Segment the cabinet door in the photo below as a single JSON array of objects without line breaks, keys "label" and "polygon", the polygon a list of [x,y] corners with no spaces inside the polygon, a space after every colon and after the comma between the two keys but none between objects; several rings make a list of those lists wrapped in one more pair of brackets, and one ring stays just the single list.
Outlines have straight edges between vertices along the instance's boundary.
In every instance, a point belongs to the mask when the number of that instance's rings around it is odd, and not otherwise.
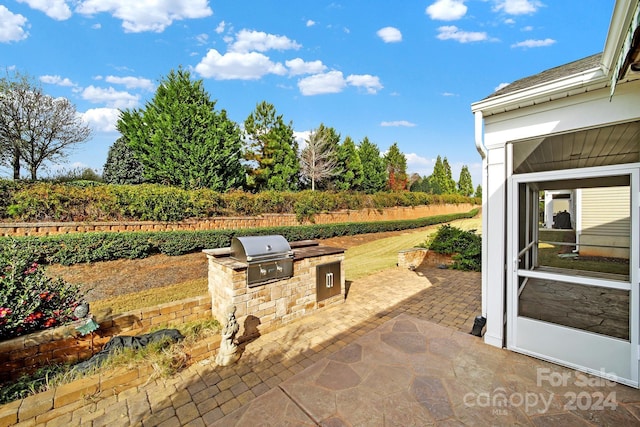
[{"label": "cabinet door", "polygon": [[341,293],[341,262],[335,262],[333,263],[325,264],[317,266],[316,274],[317,282],[317,301],[321,301]]}]

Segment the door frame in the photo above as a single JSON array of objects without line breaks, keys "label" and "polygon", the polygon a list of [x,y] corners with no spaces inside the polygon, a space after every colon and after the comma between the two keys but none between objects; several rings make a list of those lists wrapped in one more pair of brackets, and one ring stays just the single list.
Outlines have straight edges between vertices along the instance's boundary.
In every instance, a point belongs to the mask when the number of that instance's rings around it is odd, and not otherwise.
[{"label": "door frame", "polygon": [[[625,366],[620,372],[614,372],[616,381],[635,387],[639,387],[640,357],[640,218],[640,163],[522,174],[514,175],[509,169],[507,178],[506,301],[506,345],[508,349],[596,375],[613,379],[595,359],[611,358],[611,366]],[[629,282],[614,283],[607,280],[524,270],[520,269],[519,230],[520,201],[519,188],[521,184],[591,178],[601,178],[626,175],[630,177],[630,197],[631,229],[629,271]],[[630,324],[629,341],[518,316],[519,278],[523,275],[584,284],[629,289],[629,318]],[[512,164],[512,144],[507,144],[507,165]],[[537,241],[537,218],[528,218],[535,222],[533,240]],[[527,184],[526,206],[530,207],[529,189]],[[594,349],[593,342],[602,343]],[[530,209],[524,214],[531,215]],[[540,334],[540,330],[548,333]]]}]

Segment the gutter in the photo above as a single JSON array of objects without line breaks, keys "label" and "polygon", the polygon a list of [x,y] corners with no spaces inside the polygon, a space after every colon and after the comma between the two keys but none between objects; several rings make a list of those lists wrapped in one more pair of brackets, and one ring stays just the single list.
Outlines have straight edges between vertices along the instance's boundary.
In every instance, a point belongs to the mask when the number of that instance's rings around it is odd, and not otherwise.
[{"label": "gutter", "polygon": [[482,317],[486,319],[487,315],[488,276],[488,220],[489,216],[488,201],[488,190],[487,186],[488,180],[488,165],[487,150],[484,144],[484,129],[483,125],[484,123],[483,114],[481,110],[474,111],[475,127],[475,142],[476,148],[482,159],[482,239],[481,248],[482,252],[481,269],[482,284],[481,286],[482,292],[481,303]]}]

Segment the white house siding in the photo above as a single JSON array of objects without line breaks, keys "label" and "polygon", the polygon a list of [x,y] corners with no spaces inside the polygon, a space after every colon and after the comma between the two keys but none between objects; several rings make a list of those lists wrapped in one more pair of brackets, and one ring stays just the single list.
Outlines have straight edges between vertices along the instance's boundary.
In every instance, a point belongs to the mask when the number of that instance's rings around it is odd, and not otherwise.
[{"label": "white house siding", "polygon": [[631,227],[630,210],[630,187],[605,187],[601,188],[580,189],[581,208],[580,221],[578,233],[579,254],[583,256],[594,256],[624,258],[629,259],[630,231]]},{"label": "white house siding", "polygon": [[516,243],[509,232],[510,226],[507,222],[511,206],[506,205],[507,184],[509,179],[513,174],[507,148],[510,144],[534,138],[637,120],[640,118],[640,104],[638,96],[640,92],[640,79],[617,86],[614,97],[610,97],[610,88],[606,87],[540,104],[525,106],[518,109],[484,117],[483,142],[487,153],[486,166],[486,199],[483,203],[483,216],[487,214],[486,227],[483,223],[483,235],[487,243],[487,249],[483,256],[486,260],[486,271],[483,271],[483,288],[487,322],[484,338],[486,343],[496,346],[503,346],[505,341],[504,327],[505,317],[506,274],[512,263],[506,255],[513,253]]}]

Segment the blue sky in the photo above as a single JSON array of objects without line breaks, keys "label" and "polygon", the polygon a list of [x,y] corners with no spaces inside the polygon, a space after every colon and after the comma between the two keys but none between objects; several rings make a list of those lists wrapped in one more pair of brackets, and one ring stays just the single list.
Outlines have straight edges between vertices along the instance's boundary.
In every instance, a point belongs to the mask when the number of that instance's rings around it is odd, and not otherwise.
[{"label": "blue sky", "polygon": [[[0,0],[0,68],[25,72],[39,80],[48,95],[69,97],[94,131],[91,140],[75,148],[63,168],[88,167],[102,171],[109,147],[119,135],[115,129],[119,109],[141,107],[153,97],[158,80],[180,66],[190,70],[194,78],[202,79],[218,110],[225,109],[231,119],[241,124],[260,101],[268,101],[293,127],[301,141],[321,123],[335,128],[343,137],[350,136],[358,143],[366,136],[384,152],[395,141],[408,159],[408,172],[430,175],[437,155],[447,157],[457,181],[461,165],[468,165],[476,186],[481,180],[481,161],[474,144],[474,120],[469,105],[491,94],[503,84],[603,51],[614,0],[426,0],[422,1],[346,0],[170,0]],[[60,166],[50,165],[49,172],[55,174]],[[7,170],[0,169],[0,176],[10,176]]]}]

